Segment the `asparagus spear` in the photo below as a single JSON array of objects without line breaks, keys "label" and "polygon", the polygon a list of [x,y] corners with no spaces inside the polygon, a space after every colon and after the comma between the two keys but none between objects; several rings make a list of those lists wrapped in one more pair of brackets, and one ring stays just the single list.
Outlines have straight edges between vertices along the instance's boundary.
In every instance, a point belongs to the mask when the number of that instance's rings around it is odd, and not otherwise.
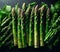
[{"label": "asparagus spear", "polygon": [[40,46],[44,46],[43,37],[43,28],[42,30],[43,27],[42,22],[43,24],[43,20],[42,16],[43,18],[43,13],[45,6],[44,4],[41,8],[40,13]]},{"label": "asparagus spear", "polygon": [[27,46],[26,45],[24,38],[25,38],[24,35],[24,30],[22,29],[24,29],[23,25],[24,27],[23,21],[24,17],[23,19],[24,15],[23,10],[21,10],[21,30],[22,40],[22,44],[23,48]]},{"label": "asparagus spear", "polygon": [[21,36],[21,18],[19,17],[21,17],[20,13],[21,15],[21,10],[22,9],[18,8],[18,23],[17,27],[18,39],[18,48],[22,48]]},{"label": "asparagus spear", "polygon": [[6,24],[10,19],[10,18],[6,19],[1,25],[2,26]]},{"label": "asparagus spear", "polygon": [[[2,40],[5,36],[6,38],[7,33],[11,30],[11,27],[10,26],[12,22],[11,21],[7,27],[7,31],[4,31],[6,32],[2,34],[4,35],[2,35],[0,40]],[[1,34],[4,30],[6,29],[2,29]]]},{"label": "asparagus spear", "polygon": [[[52,34],[52,28],[47,32],[49,33],[45,34],[48,36],[45,37],[44,41],[48,40],[48,37],[49,39],[51,32]],[[60,20],[60,15],[57,20],[53,23],[52,27],[53,27],[57,26],[56,25]],[[49,35],[47,35],[47,34],[48,34]]]},{"label": "asparagus spear", "polygon": [[29,26],[29,46],[32,46],[32,20],[34,12],[34,8],[33,6],[30,17],[30,19],[29,23],[30,21]]},{"label": "asparagus spear", "polygon": [[16,9],[12,8],[12,30],[14,42],[14,46],[18,45],[17,44],[16,40],[17,42],[16,33],[15,21],[15,16],[14,18],[15,14],[15,10]]},{"label": "asparagus spear", "polygon": [[36,5],[34,13],[34,48],[38,48],[38,39],[37,28],[37,17],[38,5]]},{"label": "asparagus spear", "polygon": [[0,32],[3,32],[11,26],[12,22],[12,21],[7,25],[9,26],[6,26],[3,28],[2,29]]},{"label": "asparagus spear", "polygon": [[51,32],[49,37],[46,41],[46,43],[47,43],[52,40],[52,39],[56,34],[59,30],[60,28],[60,26],[56,27],[58,28],[52,30],[52,34]]},{"label": "asparagus spear", "polygon": [[28,42],[28,38],[29,40],[28,33],[29,24],[29,20],[28,16],[29,18],[29,13],[31,9],[31,5],[30,7],[29,5],[25,13],[26,17],[25,19],[25,23],[26,27],[25,26],[26,32],[27,44]]},{"label": "asparagus spear", "polygon": [[46,17],[46,35],[48,31],[49,29],[49,11],[50,13],[49,9],[50,11],[49,7],[47,10]]},{"label": "asparagus spear", "polygon": [[2,20],[2,24],[7,18],[7,16],[3,18],[5,19]]},{"label": "asparagus spear", "polygon": [[8,26],[4,26],[6,27],[2,28],[1,33],[5,32],[7,30]]},{"label": "asparagus spear", "polygon": [[[58,15],[57,13],[54,13],[52,18],[51,21],[51,25],[49,26],[52,26],[56,19]],[[45,36],[46,37],[48,34]],[[57,26],[57,25],[56,24],[56,26]]]}]

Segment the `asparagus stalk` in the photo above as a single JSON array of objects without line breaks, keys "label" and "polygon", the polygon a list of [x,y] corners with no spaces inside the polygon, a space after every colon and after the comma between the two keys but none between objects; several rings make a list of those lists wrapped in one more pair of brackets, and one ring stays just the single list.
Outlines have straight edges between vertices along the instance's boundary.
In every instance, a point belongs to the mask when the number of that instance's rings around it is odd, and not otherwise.
[{"label": "asparagus stalk", "polygon": [[24,38],[25,38],[24,35],[24,30],[22,29],[24,29],[23,25],[24,27],[23,21],[24,17],[23,19],[24,15],[23,10],[21,10],[21,30],[22,40],[22,44],[23,48],[26,47],[25,41]]},{"label": "asparagus stalk", "polygon": [[30,19],[29,23],[30,21],[29,26],[29,46],[32,46],[32,20],[34,12],[34,8],[33,6],[30,17]]},{"label": "asparagus stalk", "polygon": [[5,19],[2,20],[2,24],[7,18],[7,16],[3,18]]},{"label": "asparagus stalk", "polygon": [[[6,38],[7,33],[11,30],[11,27],[10,26],[12,22],[11,21],[7,27],[7,31],[4,31],[6,32],[2,34],[4,35],[2,35],[0,40],[2,40],[5,36]],[[4,30],[6,29],[2,29],[1,34]]]},{"label": "asparagus stalk", "polygon": [[[50,38],[52,39],[55,34],[59,31],[60,27],[59,25],[56,29],[53,29],[53,33],[51,33]],[[53,36],[53,34],[54,34],[54,35]]]},{"label": "asparagus stalk", "polygon": [[20,13],[21,15],[21,10],[22,9],[18,8],[18,23],[17,27],[18,39],[18,48],[22,48],[21,36],[21,18],[19,17],[21,17]]},{"label": "asparagus stalk", "polygon": [[48,7],[46,15],[46,35],[49,29],[49,11],[50,13],[49,9]]},{"label": "asparagus stalk", "polygon": [[[52,34],[52,28],[55,27],[60,20],[60,15],[57,20],[53,23],[52,27],[48,32],[46,35],[48,36],[45,37],[44,41],[48,40],[48,37],[49,39],[51,32]],[[47,34],[48,34],[49,35],[47,35]]]},{"label": "asparagus stalk", "polygon": [[9,26],[6,26],[3,28],[2,29],[0,32],[3,32],[11,26],[12,22],[12,21],[7,25]]},{"label": "asparagus stalk", "polygon": [[31,7],[32,6],[28,6],[28,7],[25,13],[26,16],[25,21],[26,19],[25,23],[26,27],[25,26],[26,32],[27,43],[28,43],[29,35],[28,37],[29,32],[28,34],[29,22],[29,17],[28,19],[29,15],[29,14]]},{"label": "asparagus stalk", "polygon": [[2,28],[1,33],[3,33],[7,30],[8,26],[4,26],[6,27]]},{"label": "asparagus stalk", "polygon": [[44,4],[41,8],[40,13],[40,46],[44,46],[43,37],[43,23],[42,25],[43,21],[43,12],[45,7]]},{"label": "asparagus stalk", "polygon": [[51,32],[49,37],[46,41],[46,43],[47,43],[52,40],[52,39],[56,34],[59,30],[60,28],[60,26],[56,27],[58,28],[52,30],[52,34]]},{"label": "asparagus stalk", "polygon": [[12,8],[12,30],[14,42],[14,46],[18,45],[17,44],[16,32],[15,21],[15,16],[14,18],[15,14],[15,10],[16,9]]},{"label": "asparagus stalk", "polygon": [[38,5],[36,5],[34,13],[34,48],[38,48],[38,39],[37,28],[37,17]]},{"label": "asparagus stalk", "polygon": [[6,19],[1,25],[2,26],[6,24],[10,19],[10,18]]}]

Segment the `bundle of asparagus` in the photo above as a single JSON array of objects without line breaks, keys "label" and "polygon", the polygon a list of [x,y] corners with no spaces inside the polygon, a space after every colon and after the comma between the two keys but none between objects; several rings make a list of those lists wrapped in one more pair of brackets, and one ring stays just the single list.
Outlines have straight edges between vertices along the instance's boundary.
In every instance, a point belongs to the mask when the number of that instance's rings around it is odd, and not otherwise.
[{"label": "bundle of asparagus", "polygon": [[[28,46],[33,46],[35,48],[40,48],[38,47],[43,46],[48,45],[46,46],[50,47],[49,45],[51,44],[51,46],[54,45],[55,47],[56,42],[60,41],[59,40],[60,38],[57,38],[58,37],[60,36],[55,34],[59,32],[57,31],[60,31],[60,26],[59,21],[60,23],[60,17],[57,12],[53,13],[52,8],[53,10],[53,5],[51,5],[51,8],[47,7],[47,4],[44,4],[40,7],[37,5],[36,4],[34,1],[33,3],[31,3],[27,5],[24,3],[23,2],[22,8],[23,9],[19,8],[18,3],[16,6],[12,8],[12,9],[11,11],[11,6],[7,6],[6,8],[0,10],[0,47],[5,46],[3,45],[13,47],[14,46],[18,46],[18,48],[24,48]],[[55,42],[54,38],[56,35],[56,40]],[[53,40],[52,44],[50,43],[51,41],[52,40]],[[8,9],[10,10],[7,10]],[[58,41],[57,40],[58,39]]]}]

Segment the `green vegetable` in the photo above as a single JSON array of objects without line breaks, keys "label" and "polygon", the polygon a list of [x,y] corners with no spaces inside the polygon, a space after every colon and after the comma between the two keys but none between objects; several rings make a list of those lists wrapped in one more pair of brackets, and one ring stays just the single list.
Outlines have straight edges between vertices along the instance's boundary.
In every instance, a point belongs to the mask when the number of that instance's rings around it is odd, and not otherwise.
[{"label": "green vegetable", "polygon": [[21,36],[21,18],[19,17],[21,17],[20,13],[21,15],[21,10],[22,9],[18,8],[18,20],[17,31],[18,43],[18,48],[22,48]]},{"label": "green vegetable", "polygon": [[29,25],[29,13],[31,9],[31,6],[28,6],[27,10],[26,8],[25,17],[26,15],[25,22],[25,27],[26,31],[27,43],[30,41],[28,41],[29,37],[29,33],[28,31]]},{"label": "green vegetable", "polygon": [[34,8],[33,6],[31,13],[29,23],[29,46],[32,46],[32,42],[33,44],[32,39],[32,34],[33,36],[32,31],[32,19],[34,16],[33,17],[34,12]]},{"label": "green vegetable", "polygon": [[42,25],[43,21],[43,13],[45,6],[44,4],[41,8],[40,13],[40,46],[44,46],[43,37],[43,23]]},{"label": "green vegetable", "polygon": [[18,45],[17,44],[16,32],[16,28],[15,21],[15,16],[14,18],[15,14],[15,12],[14,14],[15,10],[16,9],[12,8],[12,30],[14,42],[14,46]]},{"label": "green vegetable", "polygon": [[37,17],[38,5],[36,5],[34,13],[34,48],[38,48],[38,39],[37,28]]},{"label": "green vegetable", "polygon": [[20,16],[21,20],[21,34],[22,38],[21,36],[22,40],[22,44],[23,48],[27,46],[26,45],[24,41],[26,40],[23,38],[25,38],[24,35],[24,30],[22,29],[24,29],[23,25],[24,27],[23,21],[24,17],[23,19],[24,15],[23,11],[21,11],[21,18]]},{"label": "green vegetable", "polygon": [[52,31],[53,29],[51,28],[55,27],[60,20],[60,15],[56,21],[55,21],[50,29],[46,35],[48,36],[45,36],[45,37],[44,41],[48,40],[52,33],[54,32],[54,33],[56,32]]},{"label": "green vegetable", "polygon": [[50,20],[49,16],[50,10],[49,12],[50,9],[48,7],[46,14],[46,34],[48,32],[49,28],[49,20]]}]

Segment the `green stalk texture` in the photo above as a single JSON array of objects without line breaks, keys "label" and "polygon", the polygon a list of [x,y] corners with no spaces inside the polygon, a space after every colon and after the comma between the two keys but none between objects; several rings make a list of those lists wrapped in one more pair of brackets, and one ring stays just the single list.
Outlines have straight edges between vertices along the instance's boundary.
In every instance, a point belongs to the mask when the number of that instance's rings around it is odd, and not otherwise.
[{"label": "green stalk texture", "polygon": [[25,37],[24,36],[23,25],[23,20],[24,14],[22,10],[21,13],[21,30],[22,40],[22,44],[23,48],[26,47],[24,40]]},{"label": "green stalk texture", "polygon": [[32,6],[28,6],[28,8],[27,8],[25,13],[26,17],[26,22],[25,20],[26,25],[25,23],[26,28],[26,32],[27,44],[29,42],[28,39],[29,39],[29,35],[28,31],[29,27],[29,20],[28,22],[29,18],[29,14],[31,7]]},{"label": "green stalk texture", "polygon": [[[7,28],[8,29],[11,25],[12,24],[12,21],[8,24],[8,26],[6,26],[3,28],[2,29],[1,32],[5,32]],[[4,26],[4,25],[3,25]]]},{"label": "green stalk texture", "polygon": [[[24,40],[22,40],[22,42],[24,44],[23,47],[26,47],[27,46],[27,41],[26,42],[27,38],[26,37],[28,37],[26,36],[27,34],[26,34],[26,30],[25,29],[26,29],[26,26],[25,25],[27,24],[25,22],[26,22],[26,19],[24,14],[25,14],[27,8],[26,3],[23,3],[23,5],[22,5],[22,10],[24,13],[23,15],[21,11],[21,15],[22,16],[21,19],[23,19],[21,20],[23,23],[22,23],[23,27],[25,27],[25,28],[22,29],[22,33],[23,35],[22,35],[22,39],[24,39]],[[23,20],[23,21],[22,20]],[[23,36],[24,36],[24,37]],[[26,36],[26,37],[25,36]],[[24,41],[24,42],[23,42]]]},{"label": "green stalk texture", "polygon": [[[6,39],[6,37],[11,29],[10,27],[11,23],[11,22],[8,21],[10,21],[11,17],[9,20],[5,20],[3,23],[2,20],[4,20],[5,17],[3,15],[3,19],[1,20],[1,24],[4,24],[2,25],[1,26],[1,32],[0,30],[1,34],[0,41],[2,42],[5,37]],[[8,13],[8,16],[6,15],[7,18],[5,19],[8,19],[9,15]],[[5,24],[7,24],[7,25],[5,27]],[[9,22],[9,23],[8,25],[7,23]],[[8,39],[7,38],[7,40],[8,40]],[[2,46],[1,44],[3,43],[0,44]]]},{"label": "green stalk texture", "polygon": [[12,8],[12,30],[14,42],[14,46],[18,45],[17,44],[16,32],[15,20],[15,16],[14,18],[15,14],[15,12],[14,14],[15,10],[16,9]]},{"label": "green stalk texture", "polygon": [[42,30],[43,26],[42,24],[43,22],[43,12],[45,7],[44,4],[41,8],[40,13],[40,46],[44,46],[43,37],[43,28]]},{"label": "green stalk texture", "polygon": [[21,17],[20,13],[21,15],[21,10],[22,9],[18,8],[18,23],[17,28],[17,32],[18,36],[17,34],[18,38],[18,48],[22,48],[21,36],[21,18],[19,17]]},{"label": "green stalk texture", "polygon": [[47,34],[50,34],[52,32],[52,28],[53,28],[58,25],[57,24],[59,21],[59,16],[58,18],[52,25],[49,31],[46,35],[45,37],[46,37],[50,36]]},{"label": "green stalk texture", "polygon": [[50,13],[49,9],[48,7],[46,14],[46,35],[49,29],[49,18],[50,20],[49,15],[49,11]]},{"label": "green stalk texture", "polygon": [[[45,37],[44,41],[48,40],[50,36],[50,35],[53,31],[52,30],[54,29],[51,28],[46,35],[48,36]],[[52,27],[55,27],[60,20],[60,15],[57,20],[53,23]],[[47,35],[47,34],[48,34],[49,35]]]},{"label": "green stalk texture", "polygon": [[7,19],[7,15],[2,21],[2,23]]},{"label": "green stalk texture", "polygon": [[6,24],[10,19],[10,18],[6,19],[1,25],[2,26]]},{"label": "green stalk texture", "polygon": [[34,13],[34,48],[38,48],[38,39],[37,28],[37,17],[38,5],[36,5]]},{"label": "green stalk texture", "polygon": [[60,28],[60,23],[59,25],[60,21],[59,10],[55,8],[59,8],[57,7],[58,5],[57,3],[57,6],[53,5],[51,5],[50,9],[47,4],[43,3],[42,4],[40,8],[39,9],[37,4],[36,6],[36,2],[32,2],[34,3],[29,3],[27,6],[26,3],[23,3],[22,8],[21,10],[18,6],[18,2],[16,6],[15,4],[15,7],[12,8],[12,11],[11,8],[12,7],[8,5],[1,9],[0,10],[0,47],[7,46],[10,48],[15,47],[13,46],[18,46],[18,48],[26,48],[28,46],[34,46],[34,48],[39,48],[39,46],[42,47],[46,45],[47,47],[52,48],[58,44],[59,44],[60,38],[60,32],[59,34]]},{"label": "green stalk texture", "polygon": [[60,26],[56,27],[58,28],[52,30],[52,33],[50,33],[50,37],[47,39],[46,43],[47,43],[53,39],[53,38],[59,30],[60,28]]},{"label": "green stalk texture", "polygon": [[34,7],[33,7],[31,12],[29,24],[29,46],[32,46],[32,34],[33,36],[32,31],[32,20],[34,12]]}]

